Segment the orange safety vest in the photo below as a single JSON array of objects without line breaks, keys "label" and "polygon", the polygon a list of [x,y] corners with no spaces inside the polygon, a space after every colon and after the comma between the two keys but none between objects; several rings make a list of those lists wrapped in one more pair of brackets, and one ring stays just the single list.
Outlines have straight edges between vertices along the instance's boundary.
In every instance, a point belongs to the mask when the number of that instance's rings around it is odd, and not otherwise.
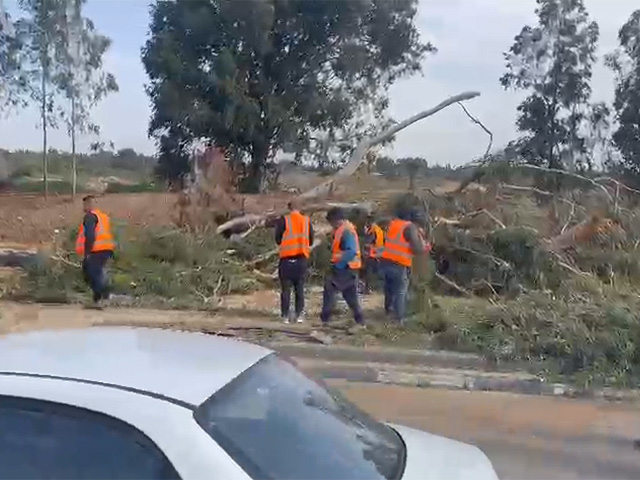
[{"label": "orange safety vest", "polygon": [[[95,240],[91,252],[93,253],[103,251],[115,251],[115,241],[111,230],[109,216],[99,210],[93,210],[91,213],[95,214],[98,219],[95,232]],[[85,243],[86,239],[83,222],[81,223],[78,231],[78,235],[76,241],[76,253],[80,256],[85,255]]]},{"label": "orange safety vest", "polygon": [[311,251],[310,240],[310,218],[297,211],[294,211],[284,217],[285,221],[285,228],[279,248],[279,254],[280,258],[285,258],[303,255],[308,259]]},{"label": "orange safety vest", "polygon": [[351,222],[344,220],[340,226],[335,230],[334,237],[332,244],[332,254],[331,263],[334,264],[338,263],[341,259],[343,252],[340,247],[341,242],[344,231],[347,229],[352,233],[355,238],[356,246],[356,257],[348,263],[348,268],[355,270],[362,268],[362,261],[359,243],[359,240],[355,226]]},{"label": "orange safety vest", "polygon": [[367,231],[367,235],[373,235],[374,239],[372,244],[369,247],[369,257],[374,259],[380,257],[384,244],[384,233],[381,227],[375,223],[368,227]]},{"label": "orange safety vest", "polygon": [[381,258],[392,261],[406,267],[412,267],[413,252],[410,245],[404,238],[404,231],[412,222],[402,220],[396,218],[391,221],[388,226]]}]

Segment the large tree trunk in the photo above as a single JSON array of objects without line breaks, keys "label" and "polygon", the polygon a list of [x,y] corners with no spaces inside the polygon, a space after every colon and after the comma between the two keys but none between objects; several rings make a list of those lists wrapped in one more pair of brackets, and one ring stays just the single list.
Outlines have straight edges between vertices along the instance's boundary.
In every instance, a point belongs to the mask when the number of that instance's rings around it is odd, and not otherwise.
[{"label": "large tree trunk", "polygon": [[246,193],[260,193],[263,189],[263,182],[269,151],[268,145],[259,143],[252,146],[252,156],[244,189]]}]

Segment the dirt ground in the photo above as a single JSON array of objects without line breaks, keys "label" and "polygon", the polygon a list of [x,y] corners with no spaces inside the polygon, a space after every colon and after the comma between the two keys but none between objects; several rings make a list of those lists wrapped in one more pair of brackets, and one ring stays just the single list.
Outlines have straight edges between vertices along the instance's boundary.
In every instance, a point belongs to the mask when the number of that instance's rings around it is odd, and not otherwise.
[{"label": "dirt ground", "polygon": [[[80,222],[82,214],[81,197],[74,200],[67,196],[52,196],[46,201],[42,196],[30,195],[0,195],[0,245],[10,246],[35,247],[53,242],[55,237],[55,230],[74,226]],[[178,218],[177,193],[140,193],[138,194],[108,194],[98,198],[98,207],[111,215],[115,221],[122,221],[134,226],[159,226],[175,224]],[[286,205],[289,194],[272,194],[274,195],[248,196],[244,204],[247,212],[257,213],[277,207],[282,208]]]},{"label": "dirt ground", "polygon": [[490,392],[467,392],[336,382],[337,386],[353,401],[378,418],[424,430],[479,446],[489,457],[502,480],[531,479],[640,479],[640,451],[634,449],[633,441],[640,435],[640,410],[636,407],[621,404],[601,403]]},{"label": "dirt ground", "polygon": [[[82,215],[81,199],[77,198],[74,202],[70,197],[52,196],[46,201],[42,196],[28,195],[0,195],[0,243],[17,243],[28,246],[36,246],[52,242],[55,237],[55,230],[73,226],[80,222]],[[152,193],[142,194],[121,194],[107,195],[99,199],[99,208],[108,212],[116,219],[124,220],[137,225],[162,225],[171,223],[172,215],[175,215],[174,208],[176,200],[175,194]]]},{"label": "dirt ground", "polygon": [[[55,230],[76,225],[80,220],[82,212],[80,195],[73,201],[70,196],[52,195],[46,201],[41,195],[29,194],[0,194],[0,246],[36,247],[54,242]],[[155,226],[176,224],[179,214],[177,205],[178,195],[174,193],[139,193],[137,194],[109,194],[98,197],[98,206],[115,219],[139,226],[150,225]],[[349,181],[348,185],[339,186],[331,197],[335,201],[362,201],[382,203],[391,196],[407,192],[407,179],[387,179],[376,177],[359,178],[355,177]],[[292,194],[281,192],[258,195],[233,195],[237,203],[243,205],[246,213],[260,213],[271,210],[285,208]],[[455,182],[444,181],[442,185],[433,188],[448,190],[455,188]]]}]

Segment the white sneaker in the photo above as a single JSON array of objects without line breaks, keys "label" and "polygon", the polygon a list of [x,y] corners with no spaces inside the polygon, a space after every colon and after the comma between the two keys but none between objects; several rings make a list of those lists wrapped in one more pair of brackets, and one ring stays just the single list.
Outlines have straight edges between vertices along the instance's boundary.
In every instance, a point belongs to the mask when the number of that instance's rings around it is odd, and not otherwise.
[{"label": "white sneaker", "polygon": [[290,319],[287,317],[282,317],[282,320],[284,324],[290,324]]},{"label": "white sneaker", "polygon": [[300,324],[305,322],[304,314],[301,314],[297,317],[296,322],[296,323]]}]

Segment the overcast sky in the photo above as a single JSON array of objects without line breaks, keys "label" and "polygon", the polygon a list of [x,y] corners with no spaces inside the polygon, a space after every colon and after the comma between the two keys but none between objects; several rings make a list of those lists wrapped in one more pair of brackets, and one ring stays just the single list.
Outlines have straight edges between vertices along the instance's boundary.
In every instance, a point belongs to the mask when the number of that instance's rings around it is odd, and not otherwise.
[{"label": "overcast sky", "polygon": [[[535,23],[535,0],[421,0],[417,25],[422,35],[436,45],[438,53],[425,59],[423,74],[398,82],[391,91],[391,114],[398,121],[438,103],[446,97],[466,90],[479,90],[482,96],[468,103],[468,108],[494,132],[496,148],[505,144],[515,136],[514,121],[520,95],[502,90],[498,80],[504,71],[503,52],[509,48],[515,36],[526,23]],[[140,60],[140,50],[148,33],[148,0],[88,0],[86,14],[95,21],[97,29],[114,41],[106,59],[106,68],[116,75],[121,91],[109,97],[95,110],[94,119],[101,127],[103,140],[114,142],[116,148],[131,147],[147,153],[154,153],[155,145],[147,136],[150,107],[144,91],[146,76]],[[463,164],[484,152],[487,136],[467,120],[459,107],[455,106],[400,133],[391,152],[395,156],[423,156],[433,163]],[[599,23],[601,33],[598,65],[595,70],[593,82],[594,100],[611,100],[613,92],[612,74],[602,65],[602,55],[616,47],[617,30],[640,5],[639,0],[584,0],[590,15]],[[0,147],[38,149],[41,141],[37,128],[37,110],[28,110],[0,121]],[[69,142],[63,131],[52,133],[51,146],[60,149],[69,149]],[[16,0],[4,0],[9,11],[15,11]],[[82,142],[82,148],[86,149],[89,138]]]}]

